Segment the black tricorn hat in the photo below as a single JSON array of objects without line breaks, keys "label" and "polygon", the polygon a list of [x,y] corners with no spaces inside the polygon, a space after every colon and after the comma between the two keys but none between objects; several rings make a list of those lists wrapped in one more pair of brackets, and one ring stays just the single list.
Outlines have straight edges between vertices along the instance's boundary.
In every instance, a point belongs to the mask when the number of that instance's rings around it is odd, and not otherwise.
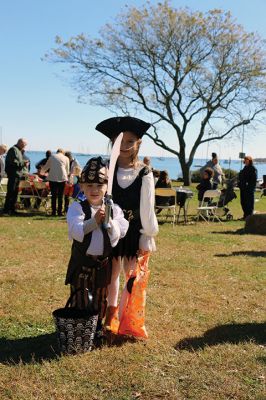
[{"label": "black tricorn hat", "polygon": [[102,184],[107,183],[108,179],[108,172],[107,163],[101,158],[103,157],[95,157],[90,159],[89,159],[82,171],[79,180],[80,183],[97,183]]},{"label": "black tricorn hat", "polygon": [[134,133],[140,139],[152,125],[140,119],[134,117],[126,116],[121,117],[113,117],[105,120],[101,122],[96,126],[96,130],[102,133],[110,139],[113,139],[118,136],[122,132],[129,131]]}]

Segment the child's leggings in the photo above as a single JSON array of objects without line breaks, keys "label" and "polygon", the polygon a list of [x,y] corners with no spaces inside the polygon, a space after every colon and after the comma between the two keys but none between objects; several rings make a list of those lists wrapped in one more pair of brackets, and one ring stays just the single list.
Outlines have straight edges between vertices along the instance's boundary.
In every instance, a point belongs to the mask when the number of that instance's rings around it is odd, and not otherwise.
[{"label": "child's leggings", "polygon": [[[118,257],[118,259],[113,258],[112,265],[112,275],[111,282],[108,287],[108,294],[107,298],[108,306],[113,306],[117,307],[118,303],[119,287],[119,277],[122,265],[124,270],[125,280],[129,276],[130,272],[136,270],[136,257],[134,257],[129,259],[125,257],[124,258]],[[119,317],[121,316],[125,305],[126,298],[128,293],[127,294],[126,282],[122,293],[120,302],[119,307]]]}]

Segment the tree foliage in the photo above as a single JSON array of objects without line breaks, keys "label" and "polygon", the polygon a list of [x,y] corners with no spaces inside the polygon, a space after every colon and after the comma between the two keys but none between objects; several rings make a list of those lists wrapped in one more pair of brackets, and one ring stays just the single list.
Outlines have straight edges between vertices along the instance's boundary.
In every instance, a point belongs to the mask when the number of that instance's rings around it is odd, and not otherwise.
[{"label": "tree foliage", "polygon": [[[186,185],[189,181],[189,171],[197,148],[208,141],[219,140],[236,133],[241,126],[256,122],[266,107],[265,74],[265,43],[257,34],[247,32],[235,22],[230,13],[215,9],[207,13],[193,12],[187,9],[174,9],[167,1],[154,6],[149,4],[139,9],[134,7],[128,8],[111,24],[105,25],[97,39],[92,39],[83,34],[71,38],[65,42],[59,37],[55,38],[57,46],[46,57],[54,62],[61,62],[70,66],[71,82],[82,97],[89,98],[93,103],[106,107],[119,113],[140,115],[153,123],[154,132],[147,135],[158,145],[179,157]],[[178,141],[175,147],[170,147],[160,128],[166,125]],[[193,135],[193,145],[187,150],[187,137]]]}]

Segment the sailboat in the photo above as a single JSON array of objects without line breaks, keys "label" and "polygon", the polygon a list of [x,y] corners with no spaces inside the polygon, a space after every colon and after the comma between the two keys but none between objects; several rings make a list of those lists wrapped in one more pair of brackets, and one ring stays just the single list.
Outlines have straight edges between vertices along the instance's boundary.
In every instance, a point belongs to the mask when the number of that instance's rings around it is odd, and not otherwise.
[{"label": "sailboat", "polygon": [[163,155],[163,151],[162,149],[161,156],[157,157],[156,158],[161,161],[165,161],[165,157]]}]

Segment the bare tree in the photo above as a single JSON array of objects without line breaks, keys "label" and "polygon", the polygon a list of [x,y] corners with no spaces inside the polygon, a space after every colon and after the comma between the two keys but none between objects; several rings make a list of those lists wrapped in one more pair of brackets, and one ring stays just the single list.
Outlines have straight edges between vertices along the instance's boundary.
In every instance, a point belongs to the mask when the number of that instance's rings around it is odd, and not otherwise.
[{"label": "bare tree", "polygon": [[[225,138],[237,133],[241,126],[256,123],[260,114],[264,113],[266,106],[265,75],[265,43],[257,34],[245,32],[243,28],[235,22],[230,13],[219,10],[211,10],[205,14],[184,9],[174,9],[167,2],[140,8],[127,8],[123,14],[118,15],[114,23],[104,26],[98,39],[91,39],[81,34],[65,42],[60,37],[56,38],[57,47],[53,49],[45,56],[49,60],[66,64],[70,67],[71,82],[83,98],[89,98],[93,103],[106,107],[121,114],[136,114],[150,120],[155,132],[146,134],[158,145],[177,156],[182,168],[184,182],[187,186],[190,182],[190,170],[197,148],[204,143]],[[167,138],[162,129],[165,125],[176,137],[176,147],[172,147],[167,144]],[[193,138],[191,149],[187,148],[188,137]]]}]

